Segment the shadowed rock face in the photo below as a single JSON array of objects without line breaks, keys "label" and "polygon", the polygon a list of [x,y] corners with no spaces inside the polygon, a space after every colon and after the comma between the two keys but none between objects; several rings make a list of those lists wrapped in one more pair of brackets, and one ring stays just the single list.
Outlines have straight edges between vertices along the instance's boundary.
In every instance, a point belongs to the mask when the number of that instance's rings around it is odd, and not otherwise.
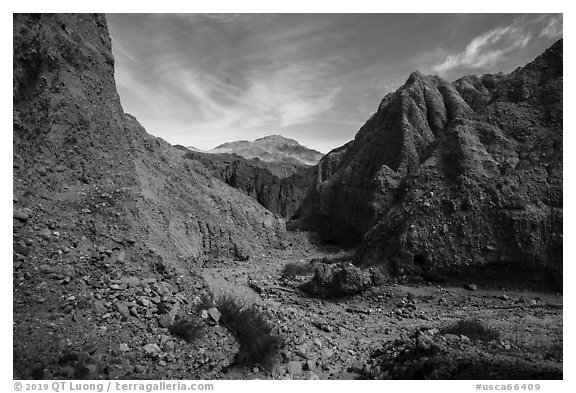
[{"label": "shadowed rock face", "polygon": [[388,266],[390,271],[423,273],[431,276],[440,271],[452,271],[467,265],[497,264],[550,271],[561,274],[562,248],[562,40],[531,63],[509,75],[486,75],[482,77],[465,77],[452,84],[437,77],[413,73],[401,88],[385,97],[377,111],[360,130],[353,141],[323,158],[319,165],[321,183],[310,193],[291,226],[319,230],[328,241],[360,243],[357,262],[364,265],[381,264]]},{"label": "shadowed rock face", "polygon": [[263,167],[259,161],[245,159],[235,154],[209,154],[187,150],[182,158],[194,161],[202,165],[215,177],[254,199],[261,205],[273,213],[285,218],[290,218],[299,206],[301,201],[308,191],[316,182],[315,167],[302,167],[295,173],[287,177],[280,177],[271,172],[267,162]]}]

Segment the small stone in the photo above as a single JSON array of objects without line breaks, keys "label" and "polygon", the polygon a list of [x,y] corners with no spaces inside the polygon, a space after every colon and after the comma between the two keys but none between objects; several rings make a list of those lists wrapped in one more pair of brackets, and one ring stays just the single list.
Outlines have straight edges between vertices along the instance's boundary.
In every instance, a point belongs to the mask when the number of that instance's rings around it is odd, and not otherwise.
[{"label": "small stone", "polygon": [[25,222],[29,220],[29,215],[21,210],[13,209],[13,218],[14,218],[22,222]]},{"label": "small stone", "polygon": [[417,348],[424,350],[429,350],[433,341],[429,336],[425,335],[421,335],[417,337],[416,344]]},{"label": "small stone", "polygon": [[146,355],[147,356],[151,358],[156,358],[160,355],[161,351],[160,347],[157,344],[151,343],[147,344],[143,347]]},{"label": "small stone", "polygon": [[359,362],[353,362],[348,369],[349,372],[360,374],[362,371],[364,367],[363,363]]},{"label": "small stone", "polygon": [[136,365],[134,368],[134,372],[139,373],[143,373],[147,370],[146,369],[143,365]]},{"label": "small stone", "polygon": [[475,291],[479,288],[478,287],[476,284],[470,283],[471,284],[467,284],[465,287],[466,290]]},{"label": "small stone", "polygon": [[301,362],[297,361],[291,361],[287,364],[286,369],[287,367],[287,373],[293,376],[298,376],[302,375],[303,371],[303,366]]},{"label": "small stone", "polygon": [[129,350],[129,346],[125,343],[121,343],[118,347],[118,351],[122,353],[128,352]]},{"label": "small stone", "polygon": [[99,300],[95,300],[93,304],[94,304],[94,307],[97,314],[105,314],[107,311],[107,309],[103,302]]},{"label": "small stone", "polygon": [[214,322],[218,323],[221,316],[221,314],[219,310],[217,308],[213,307],[209,309],[208,308],[207,312],[210,317]]},{"label": "small stone", "polygon": [[129,318],[130,314],[130,310],[129,309],[125,304],[121,303],[116,303],[115,306],[116,310],[125,318]]},{"label": "small stone", "polygon": [[499,297],[500,300],[508,301],[510,299],[508,295],[504,294],[500,296]]},{"label": "small stone", "polygon": [[169,314],[161,314],[158,318],[159,325],[164,328],[167,328],[173,324],[174,320]]},{"label": "small stone", "polygon": [[308,360],[304,363],[303,368],[306,371],[312,371],[316,370],[317,365],[315,360]]},{"label": "small stone", "polygon": [[124,263],[126,259],[126,255],[125,251],[120,251],[117,256],[116,258],[117,262],[122,263]]},{"label": "small stone", "polygon": [[39,237],[44,240],[50,240],[52,235],[50,230],[48,228],[44,228],[37,233],[38,237]]},{"label": "small stone", "polygon": [[30,248],[19,244],[15,244],[13,247],[14,252],[15,252],[24,256],[28,256],[31,251]]},{"label": "small stone", "polygon": [[146,308],[150,307],[152,304],[148,299],[144,297],[140,297],[138,300],[138,303],[142,306]]},{"label": "small stone", "polygon": [[170,352],[174,351],[175,347],[175,345],[174,341],[171,341],[171,340],[167,342],[166,343],[163,348],[164,352]]},{"label": "small stone", "polygon": [[121,281],[129,287],[132,288],[138,287],[140,285],[140,281],[138,277],[137,277],[127,276],[129,277],[123,277]]}]

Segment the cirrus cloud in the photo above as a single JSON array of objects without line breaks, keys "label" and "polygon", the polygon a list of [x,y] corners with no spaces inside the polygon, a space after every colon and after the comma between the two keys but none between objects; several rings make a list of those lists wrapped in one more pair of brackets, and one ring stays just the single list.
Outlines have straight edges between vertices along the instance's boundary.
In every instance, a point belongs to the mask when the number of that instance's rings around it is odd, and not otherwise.
[{"label": "cirrus cloud", "polygon": [[441,73],[454,68],[462,66],[472,68],[479,68],[493,66],[502,60],[503,56],[510,52],[526,47],[532,38],[535,27],[542,26],[540,36],[545,36],[549,38],[558,38],[562,33],[562,16],[541,16],[534,18],[528,16],[524,16],[514,20],[510,25],[495,28],[481,35],[475,37],[468,43],[463,51],[449,55],[440,63],[432,67],[433,71]]}]

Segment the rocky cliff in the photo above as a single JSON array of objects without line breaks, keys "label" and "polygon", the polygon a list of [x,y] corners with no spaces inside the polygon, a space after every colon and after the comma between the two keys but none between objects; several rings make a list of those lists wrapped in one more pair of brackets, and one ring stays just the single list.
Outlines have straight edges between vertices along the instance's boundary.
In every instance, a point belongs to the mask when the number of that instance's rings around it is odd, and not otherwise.
[{"label": "rocky cliff", "polygon": [[282,171],[286,170],[286,164],[246,159],[235,154],[219,154],[213,153],[209,154],[192,151],[186,149],[183,158],[194,161],[203,166],[215,177],[249,196],[271,212],[286,219],[290,218],[298,208],[302,200],[308,191],[316,182],[316,167],[290,166],[295,172],[288,176],[278,176],[277,171],[272,170],[270,165],[277,164],[282,165]]},{"label": "rocky cliff", "polygon": [[[185,229],[194,247],[181,245],[180,253],[198,257],[205,255],[233,256],[237,249],[250,248],[256,238],[267,238],[268,228],[262,228],[262,221],[281,228],[266,210],[226,185],[211,178],[202,166],[195,167],[189,160],[179,160],[180,152],[162,140],[148,135],[133,117],[124,114],[115,86],[110,42],[104,18],[99,16],[15,16],[14,36],[14,186],[16,195],[76,194],[80,206],[85,194],[96,188],[122,189],[131,201],[143,204],[163,216],[167,225],[183,226],[174,232]],[[163,241],[155,234],[151,234],[150,243]],[[188,208],[173,208],[181,203]],[[247,200],[239,205],[238,200]]]},{"label": "rocky cliff", "polygon": [[429,278],[470,266],[503,266],[517,271],[542,270],[560,279],[562,267],[562,41],[559,41],[531,63],[507,75],[500,74],[469,77],[450,83],[438,77],[412,73],[403,86],[383,99],[377,111],[365,124],[350,143],[326,155],[319,164],[320,184],[311,191],[290,225],[296,228],[317,228],[327,240],[359,244],[357,263],[364,265],[385,265],[389,272],[422,274]]},{"label": "rocky cliff", "polygon": [[[134,117],[124,114],[114,81],[114,63],[105,18],[100,15],[15,15],[13,20],[14,68],[13,192],[14,208],[14,378],[116,378],[134,376],[137,362],[146,362],[142,348],[146,344],[154,345],[169,321],[190,311],[192,300],[205,285],[198,272],[202,261],[244,260],[285,245],[288,235],[282,222],[255,201],[214,177],[201,165],[182,158],[182,152],[163,141],[147,134]],[[117,357],[120,342],[136,350],[131,358]],[[126,329],[125,321],[130,321],[131,329]],[[186,369],[180,377],[191,374]]]}]

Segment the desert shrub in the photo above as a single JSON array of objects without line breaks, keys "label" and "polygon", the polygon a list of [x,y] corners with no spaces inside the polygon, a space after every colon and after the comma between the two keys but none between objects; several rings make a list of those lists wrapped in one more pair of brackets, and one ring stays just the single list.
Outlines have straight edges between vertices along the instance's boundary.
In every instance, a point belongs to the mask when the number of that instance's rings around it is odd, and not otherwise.
[{"label": "desert shrub", "polygon": [[205,325],[201,320],[194,318],[184,318],[176,321],[168,328],[169,332],[173,335],[181,338],[190,343],[199,338],[204,334]]},{"label": "desert shrub", "polygon": [[274,356],[282,344],[282,340],[277,336],[273,334],[272,328],[263,313],[254,305],[245,306],[230,296],[226,295],[217,299],[216,305],[221,314],[220,323],[230,331],[235,338],[239,345],[239,350],[236,356],[236,362],[241,365],[246,366],[250,366],[258,363],[262,366],[269,369],[272,365]]},{"label": "desert shrub", "polygon": [[288,263],[284,266],[282,274],[284,277],[288,277],[301,276],[310,275],[314,273],[315,269],[311,264]]},{"label": "desert shrub", "polygon": [[464,319],[466,320],[461,320],[441,330],[441,334],[447,334],[464,335],[474,341],[484,341],[486,342],[494,340],[500,337],[500,333],[496,329],[485,326],[482,322],[476,319]]}]

